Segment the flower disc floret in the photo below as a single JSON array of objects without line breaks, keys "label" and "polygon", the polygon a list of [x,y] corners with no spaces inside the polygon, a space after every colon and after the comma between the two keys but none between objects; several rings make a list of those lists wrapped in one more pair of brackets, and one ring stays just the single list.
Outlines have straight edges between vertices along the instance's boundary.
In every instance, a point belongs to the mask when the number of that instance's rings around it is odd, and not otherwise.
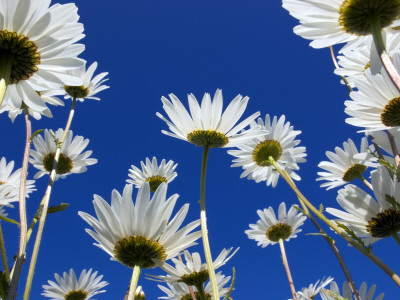
[{"label": "flower disc floret", "polygon": [[72,86],[66,85],[65,84],[64,89],[67,93],[69,95],[73,98],[77,99],[80,98],[84,98],[88,96],[89,94],[89,89],[86,87],[82,85],[83,86]]},{"label": "flower disc floret", "polygon": [[274,225],[268,229],[266,233],[266,237],[270,240],[274,242],[279,242],[280,239],[285,240],[290,237],[290,236],[292,232],[292,227],[287,224],[283,223],[279,223],[275,225]]},{"label": "flower disc floret", "polygon": [[[72,170],[73,166],[72,160],[67,156],[61,153],[59,157],[59,160],[57,165],[56,172],[58,174],[64,174],[68,173]],[[44,157],[43,161],[43,165],[45,169],[49,172],[51,172],[53,167],[54,161],[55,153],[49,153]]]},{"label": "flower disc floret", "polygon": [[40,65],[40,53],[38,52],[38,48],[34,42],[30,41],[27,36],[6,30],[0,30],[0,61],[8,60],[12,62],[11,72],[9,80],[9,84],[13,84],[17,83],[21,80],[28,80],[38,69],[37,65]]},{"label": "flower disc floret", "polygon": [[388,127],[393,127],[400,126],[400,96],[389,101],[385,106],[382,113],[381,114],[381,120],[382,124]]},{"label": "flower disc floret", "polygon": [[160,176],[156,175],[158,176],[153,176],[146,179],[146,182],[149,182],[150,186],[150,190],[151,192],[155,192],[160,184],[164,182],[166,183],[168,182],[166,178],[161,176]]},{"label": "flower disc floret", "polygon": [[384,211],[378,214],[369,221],[366,227],[367,231],[371,234],[372,237],[379,238],[383,238],[391,236],[400,232],[400,211],[391,207],[390,209]]},{"label": "flower disc floret", "polygon": [[65,296],[65,300],[83,300],[87,299],[87,297],[88,293],[82,290],[76,290],[68,292]]},{"label": "flower disc floret", "polygon": [[271,166],[272,164],[269,160],[271,156],[275,161],[278,161],[282,154],[282,148],[279,142],[278,142],[274,140],[267,140],[258,144],[253,151],[253,159],[258,165],[262,167],[267,166]]},{"label": "flower disc floret", "polygon": [[189,286],[199,286],[201,285],[209,279],[209,274],[208,270],[204,270],[199,272],[194,272],[190,274],[183,275],[179,281],[179,282],[183,282]]},{"label": "flower disc floret", "polygon": [[397,19],[400,17],[400,0],[344,0],[340,7],[339,14],[340,13],[339,22],[343,29],[345,31],[350,34],[361,35],[367,35],[372,34],[371,27],[371,22],[378,22],[382,29],[390,25]]},{"label": "flower disc floret", "polygon": [[357,178],[361,177],[367,168],[367,166],[359,164],[355,164],[347,170],[346,171],[342,177],[343,181],[348,182],[349,182]]},{"label": "flower disc floret", "polygon": [[135,266],[139,266],[142,268],[154,268],[156,265],[154,259],[161,261],[165,260],[167,256],[164,247],[157,242],[141,236],[129,236],[131,237],[124,238],[116,243],[114,247],[114,258],[124,265],[132,268]]}]

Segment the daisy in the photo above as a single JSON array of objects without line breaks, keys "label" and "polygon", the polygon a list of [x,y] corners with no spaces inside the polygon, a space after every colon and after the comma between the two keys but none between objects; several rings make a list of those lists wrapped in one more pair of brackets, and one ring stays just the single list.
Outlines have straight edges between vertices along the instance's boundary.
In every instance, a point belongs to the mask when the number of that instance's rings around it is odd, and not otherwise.
[{"label": "daisy", "polygon": [[162,96],[163,107],[171,122],[161,114],[157,112],[157,116],[166,122],[171,132],[161,130],[164,134],[187,141],[198,146],[205,146],[213,148],[224,147],[232,147],[263,133],[259,131],[259,126],[250,129],[250,130],[238,133],[244,128],[252,122],[259,114],[259,112],[255,113],[237,125],[235,125],[242,115],[247,105],[249,98],[239,95],[234,98],[222,114],[223,103],[222,96],[222,92],[219,88],[216,92],[212,101],[209,93],[205,93],[201,105],[201,107],[193,94],[188,95],[190,114],[177,97],[173,94],[169,94],[170,100]]},{"label": "daisy", "polygon": [[339,190],[337,198],[337,202],[345,211],[333,208],[326,208],[327,212],[339,218],[337,221],[345,225],[357,235],[362,238],[367,237],[364,241],[369,244],[382,238],[396,235],[400,230],[400,213],[398,209],[400,197],[400,185],[396,179],[393,180],[385,167],[379,167],[371,173],[371,182],[376,200],[364,191],[356,186],[352,185],[348,185],[343,189]]},{"label": "daisy", "polygon": [[253,239],[258,242],[257,245],[263,248],[269,245],[273,245],[279,242],[280,239],[287,241],[298,236],[296,234],[302,231],[299,227],[303,224],[307,217],[300,213],[296,214],[297,210],[292,206],[287,213],[286,209],[286,205],[283,201],[279,206],[278,215],[278,220],[272,207],[263,210],[258,210],[257,213],[261,219],[257,221],[257,224],[250,224],[250,229],[245,231],[249,239]]},{"label": "daisy", "polygon": [[109,254],[111,258],[129,267],[152,268],[158,264],[177,255],[186,248],[196,244],[195,242],[201,235],[201,231],[191,232],[200,225],[199,219],[178,230],[187,215],[189,204],[185,204],[170,221],[170,218],[178,197],[177,193],[166,200],[167,184],[162,183],[150,199],[150,185],[146,183],[139,188],[135,205],[132,201],[132,192],[133,186],[129,184],[125,186],[122,197],[115,189],[112,194],[111,207],[101,196],[95,195],[93,202],[98,219],[84,212],[78,213],[94,230],[86,229],[87,233],[91,235],[97,242],[97,246]]},{"label": "daisy", "polygon": [[271,185],[275,188],[279,177],[279,173],[269,161],[270,155],[282,170],[286,170],[293,179],[298,180],[302,179],[292,170],[299,170],[298,163],[305,162],[305,147],[296,147],[300,142],[300,140],[295,140],[296,136],[302,131],[295,131],[288,121],[285,124],[285,117],[283,114],[279,119],[275,116],[272,121],[267,113],[264,124],[262,118],[258,118],[258,125],[254,122],[250,124],[251,130],[259,126],[267,132],[264,135],[256,137],[238,146],[239,150],[229,150],[228,153],[236,157],[233,161],[232,167],[242,167],[245,171],[241,174],[241,178],[246,177],[257,182],[266,181],[267,186]]},{"label": "daisy", "polygon": [[146,165],[142,160],[141,163],[142,170],[133,165],[132,164],[128,175],[131,179],[125,180],[129,183],[134,184],[137,188],[141,187],[143,183],[148,182],[150,183],[151,192],[154,192],[162,182],[169,183],[174,180],[177,175],[174,171],[178,164],[174,164],[173,160],[169,160],[167,164],[164,158],[159,166],[158,165],[156,157],[153,157],[152,161],[148,158],[146,158]]},{"label": "daisy", "polygon": [[[320,185],[323,187],[327,187],[327,190],[343,185],[357,178],[362,178],[362,174],[364,173],[368,166],[373,166],[372,162],[375,158],[369,155],[368,141],[366,137],[363,137],[361,141],[360,151],[359,152],[353,141],[349,137],[348,142],[343,142],[343,149],[338,147],[335,148],[335,153],[328,151],[327,150],[326,155],[331,161],[323,161],[319,163],[318,167],[326,171],[317,173],[320,177],[316,179],[317,181],[322,180],[328,181]],[[369,159],[366,161],[353,157],[358,154],[365,155]]]},{"label": "daisy", "polygon": [[328,278],[324,278],[320,281],[319,279],[315,284],[310,284],[308,288],[302,288],[302,290],[301,291],[296,293],[296,299],[301,300],[310,300],[314,299],[317,294],[326,286],[333,280],[333,278],[329,276]]},{"label": "daisy", "polygon": [[[0,205],[3,206],[3,205],[10,206],[10,202],[14,202],[19,201],[19,196],[20,180],[21,176],[22,168],[12,172],[14,167],[14,161],[11,161],[7,164],[5,157],[2,157],[0,161]],[[26,197],[29,197],[29,194],[36,190],[34,184],[35,180],[26,180]]]},{"label": "daisy", "polygon": [[108,74],[108,72],[104,72],[97,75],[93,78],[93,75],[97,67],[97,62],[94,62],[86,71],[86,66],[83,66],[77,69],[70,70],[71,75],[75,76],[82,79],[82,85],[78,86],[65,85],[64,88],[67,94],[64,99],[75,98],[78,100],[83,102],[85,98],[86,99],[100,100],[100,98],[94,96],[101,91],[109,88],[109,86],[102,84],[109,79],[104,79]]},{"label": "daisy", "polygon": [[[171,283],[167,282],[168,288],[159,284],[158,287],[168,295],[162,297],[158,297],[158,299],[182,300],[188,300],[192,299],[188,286],[186,284],[179,282]],[[223,297],[228,293],[229,289],[228,287],[224,287],[230,280],[230,276],[226,277],[219,272],[216,275],[217,286],[218,286],[220,296]],[[210,282],[208,282],[204,289],[206,299],[213,299],[212,295],[211,286]],[[195,295],[197,299],[201,299],[197,288],[193,287]]]},{"label": "daisy", "polygon": [[[78,23],[79,17],[77,13],[77,7],[72,3],[63,5],[57,4],[49,7],[50,1],[30,0],[5,0],[1,2],[0,15],[0,50],[3,58],[10,62],[9,67],[5,72],[9,72],[9,78],[6,78],[7,90],[4,98],[6,103],[16,109],[20,109],[23,103],[32,110],[40,113],[48,109],[45,102],[37,92],[54,88],[64,85],[82,85],[82,80],[66,73],[69,70],[80,67],[85,61],[76,57],[84,50],[84,45],[75,43],[83,38],[83,25]],[[0,77],[5,77],[5,74],[0,74]]]},{"label": "daisy", "polygon": [[[89,140],[85,139],[81,136],[75,136],[73,139],[73,132],[70,130],[67,134],[67,136],[62,146],[58,164],[57,167],[55,181],[59,178],[64,178],[68,175],[74,173],[81,173],[87,170],[86,166],[96,164],[98,159],[88,158],[92,153],[92,151],[81,152],[87,147]],[[64,134],[64,129],[58,129],[53,136],[53,132],[46,129],[44,132],[44,138],[40,135],[36,135],[33,140],[33,144],[36,151],[31,149],[30,154],[31,158],[29,160],[32,165],[40,171],[35,174],[34,178],[36,179],[50,173],[52,169],[54,161],[54,156],[57,149],[57,144]]]},{"label": "daisy", "polygon": [[367,35],[371,35],[371,16],[379,20],[380,27],[384,28],[388,26],[397,26],[400,13],[400,2],[396,0],[366,0],[362,1],[354,0],[333,0],[329,1],[307,0],[283,0],[283,7],[294,17],[300,21],[300,24],[294,28],[294,32],[306,39],[312,40],[310,46],[317,48],[329,47],[333,45],[348,42],[357,39],[365,39]]},{"label": "daisy", "polygon": [[[172,283],[177,282],[182,282],[190,286],[197,286],[201,285],[209,279],[209,275],[206,263],[201,264],[200,254],[197,252],[195,252],[191,255],[186,249],[184,252],[185,263],[176,258],[172,258],[172,262],[174,263],[175,267],[172,266],[164,262],[160,267],[169,274],[166,276],[157,276],[149,275],[152,277],[160,279],[160,280]],[[223,249],[217,258],[213,261],[214,270],[216,270],[227,262],[239,249],[238,247],[231,255],[229,255],[233,248]]]},{"label": "daisy", "polygon": [[79,299],[83,300],[90,299],[97,294],[105,292],[105,290],[99,290],[109,284],[105,281],[101,281],[103,275],[97,276],[97,271],[93,273],[91,268],[87,271],[84,269],[81,273],[78,280],[73,269],[70,269],[70,273],[64,272],[62,277],[55,273],[55,278],[57,282],[49,280],[48,283],[50,285],[43,285],[44,292],[41,294],[44,296],[50,298],[54,300],[75,299]]},{"label": "daisy", "polygon": [[145,293],[143,291],[142,286],[138,286],[136,289],[134,299],[137,300],[145,300]]},{"label": "daisy", "polygon": [[[367,285],[364,281],[360,287],[358,293],[359,291],[360,299],[363,300],[373,300],[374,294],[375,292],[376,287],[374,284],[370,289],[370,290],[367,289]],[[348,299],[346,300],[351,300],[353,299],[353,295],[348,282],[344,282],[343,285],[343,298]],[[330,284],[330,288],[328,291],[340,296],[341,294],[337,284],[333,280]],[[320,293],[322,300],[335,300],[337,299],[322,290]],[[374,299],[375,300],[382,300],[384,296],[384,294],[382,293]]]},{"label": "daisy", "polygon": [[[354,91],[350,93],[351,100],[345,101],[345,113],[351,117],[346,119],[346,122],[354,126],[363,127],[367,130],[384,130],[393,127],[400,126],[400,120],[398,112],[400,105],[400,94],[396,87],[394,86],[386,72],[382,72],[382,74],[372,75],[369,69],[365,73],[366,80],[362,80],[356,81],[356,85],[359,91]],[[400,55],[397,54],[393,56],[393,62],[396,69],[400,71]]]}]

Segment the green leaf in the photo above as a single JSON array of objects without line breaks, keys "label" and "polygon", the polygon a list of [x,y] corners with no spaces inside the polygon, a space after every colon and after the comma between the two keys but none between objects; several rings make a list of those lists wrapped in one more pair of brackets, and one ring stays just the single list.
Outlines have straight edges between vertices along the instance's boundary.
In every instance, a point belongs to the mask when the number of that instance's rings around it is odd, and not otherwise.
[{"label": "green leaf", "polygon": [[354,231],[350,230],[349,228],[342,224],[338,222],[336,222],[338,226],[339,227],[343,229],[348,235],[360,245],[367,250],[371,252],[372,251],[372,247],[370,246],[367,247],[364,243],[364,241],[355,234]]},{"label": "green leaf", "polygon": [[[62,203],[56,206],[52,206],[48,208],[47,213],[48,214],[56,213],[57,212],[63,211],[70,205],[67,203]],[[35,219],[39,220],[42,212],[43,206],[40,206],[37,211],[34,217]]]},{"label": "green leaf", "polygon": [[43,131],[43,129],[40,129],[36,131],[31,135],[30,142],[32,142],[33,138],[37,135]]},{"label": "green leaf", "polygon": [[0,214],[0,219],[5,221],[16,225],[19,226],[19,223],[18,222],[14,220],[1,215]]}]

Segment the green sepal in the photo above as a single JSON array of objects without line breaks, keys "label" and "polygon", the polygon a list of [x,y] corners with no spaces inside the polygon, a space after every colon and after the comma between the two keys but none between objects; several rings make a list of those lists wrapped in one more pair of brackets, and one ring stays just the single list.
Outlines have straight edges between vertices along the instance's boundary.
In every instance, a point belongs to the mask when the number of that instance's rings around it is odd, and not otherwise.
[{"label": "green sepal", "polygon": [[[47,213],[48,214],[56,213],[57,212],[63,211],[70,205],[67,203],[62,203],[56,206],[52,206],[48,208]],[[40,206],[36,213],[34,217],[35,219],[39,220],[40,218],[43,207],[41,206]]]},{"label": "green sepal", "polygon": [[30,142],[32,142],[33,138],[37,135],[43,131],[43,129],[40,129],[36,131],[31,135]]},{"label": "green sepal", "polygon": [[322,292],[332,297],[336,300],[349,300],[349,299],[342,297],[339,295],[331,291],[324,288],[323,287]]},{"label": "green sepal", "polygon": [[398,203],[394,197],[388,194],[385,194],[385,200],[391,204],[394,209],[399,210],[400,210],[400,203]]},{"label": "green sepal", "polygon": [[1,215],[0,214],[0,219],[2,220],[16,225],[19,226],[19,223],[18,222],[14,220]]},{"label": "green sepal", "polygon": [[346,226],[338,222],[336,222],[338,226],[339,227],[343,229],[349,236],[361,246],[370,252],[372,252],[372,247],[370,246],[366,246],[363,240],[357,236],[354,232],[354,231],[351,230]]},{"label": "green sepal", "polygon": [[234,287],[236,274],[235,268],[233,266],[232,275],[232,279],[230,287],[226,295],[223,300],[225,300],[229,298],[229,299],[233,299],[230,297],[229,297]]},{"label": "green sepal", "polygon": [[2,299],[6,299],[7,297],[8,292],[10,283],[5,274],[3,271],[0,271],[0,298]]}]

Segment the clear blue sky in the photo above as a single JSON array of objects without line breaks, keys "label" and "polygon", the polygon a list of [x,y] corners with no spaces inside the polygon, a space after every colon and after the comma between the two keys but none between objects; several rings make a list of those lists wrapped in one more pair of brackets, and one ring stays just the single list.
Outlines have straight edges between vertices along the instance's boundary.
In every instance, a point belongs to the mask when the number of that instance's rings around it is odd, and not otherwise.
[{"label": "clear blue sky", "polygon": [[[108,71],[110,89],[99,94],[101,102],[88,100],[78,103],[72,129],[74,133],[90,139],[89,147],[99,162],[82,174],[72,175],[55,183],[51,205],[67,201],[71,205],[66,211],[48,218],[30,299],[41,299],[42,285],[72,267],[79,273],[83,268],[97,270],[110,283],[105,294],[98,295],[96,299],[123,299],[131,276],[131,270],[111,260],[106,253],[91,244],[95,241],[83,230],[88,227],[76,212],[83,211],[94,214],[92,202],[95,193],[110,202],[112,188],[122,192],[131,163],[138,166],[141,160],[154,156],[177,162],[178,177],[169,185],[168,194],[180,193],[177,207],[190,203],[188,222],[200,217],[198,202],[202,149],[161,134],[168,126],[154,114],[163,112],[160,98],[173,92],[186,105],[188,92],[201,99],[205,91],[214,94],[217,88],[222,88],[225,106],[238,94],[250,96],[246,117],[259,110],[262,116],[285,114],[296,130],[301,130],[301,145],[307,148],[307,163],[300,164],[300,190],[317,206],[336,207],[336,190],[324,191],[316,180],[319,162],[326,159],[325,152],[339,146],[351,136],[359,147],[362,134],[356,133],[357,129],[345,123],[344,104],[348,92],[334,73],[328,49],[315,50],[307,46],[309,42],[295,35],[292,30],[297,23],[281,6],[281,1],[253,0],[184,1],[180,0],[158,1],[148,0],[132,1],[78,0],[76,4],[84,27],[86,51],[80,56],[90,63],[98,61],[98,72]],[[293,193],[281,178],[276,189],[240,178],[241,168],[231,168],[232,158],[224,149],[212,149],[209,159],[206,198],[210,242],[214,257],[224,248],[240,246],[240,250],[221,270],[228,276],[234,266],[238,272],[233,299],[287,299],[291,297],[278,245],[261,248],[244,234],[249,224],[258,221],[256,211],[271,206],[276,210],[281,202],[297,203]],[[324,276],[333,276],[340,287],[345,279],[329,247],[322,237],[306,235],[317,231],[308,220],[298,237],[285,245],[297,291]],[[384,273],[355,250],[337,237],[338,244],[358,287],[362,281],[377,285],[377,294],[384,291],[386,299],[398,299],[398,288]],[[0,118],[1,155],[20,165],[25,137],[23,117],[19,116],[13,125],[3,113]],[[374,252],[394,269],[400,270],[397,246],[392,238],[374,244]],[[64,107],[50,107],[55,118],[33,121],[33,130],[64,127],[70,104],[69,99]],[[37,180],[38,191],[28,199],[28,213],[31,218],[40,201],[47,183],[47,176]],[[8,253],[17,252],[18,230],[9,224],[5,230]],[[154,283],[141,276],[140,281],[149,300],[164,295]],[[17,209],[8,210],[10,217],[17,218]],[[162,270],[154,269],[143,273],[162,274]],[[189,250],[201,252],[200,244]],[[36,171],[31,166],[29,172],[31,178]],[[21,282],[20,295],[24,286]]]}]

